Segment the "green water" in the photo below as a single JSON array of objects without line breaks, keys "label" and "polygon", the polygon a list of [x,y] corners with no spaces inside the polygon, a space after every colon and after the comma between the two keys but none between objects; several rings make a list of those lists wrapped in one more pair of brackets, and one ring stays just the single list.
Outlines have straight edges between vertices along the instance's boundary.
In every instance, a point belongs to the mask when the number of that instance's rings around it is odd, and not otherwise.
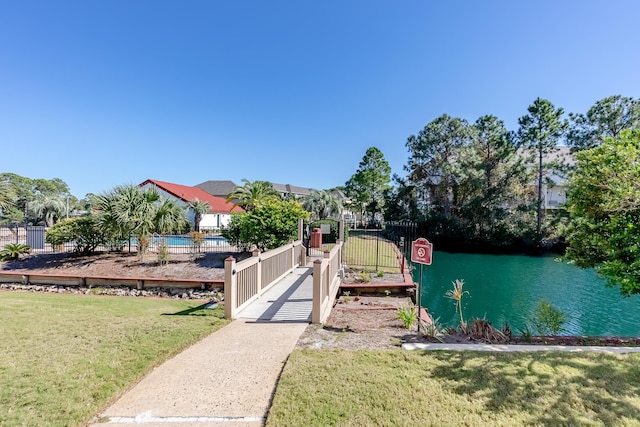
[{"label": "green water", "polygon": [[[498,255],[454,254],[442,252],[434,252],[431,266],[422,266],[423,281],[421,302],[443,325],[456,326],[460,317],[456,314],[454,301],[444,296],[447,290],[451,289],[454,279],[464,279],[464,290],[469,292],[463,296],[463,312],[465,319],[485,318],[499,328],[507,321],[513,332],[517,332],[533,314],[538,303],[543,298],[564,312],[567,318],[563,335],[618,336],[640,336],[640,294],[627,298],[621,296],[617,288],[611,288],[592,270],[584,270],[569,264],[555,261],[555,257],[533,257],[521,255]],[[415,280],[419,281],[420,265],[416,265],[413,273]]]}]

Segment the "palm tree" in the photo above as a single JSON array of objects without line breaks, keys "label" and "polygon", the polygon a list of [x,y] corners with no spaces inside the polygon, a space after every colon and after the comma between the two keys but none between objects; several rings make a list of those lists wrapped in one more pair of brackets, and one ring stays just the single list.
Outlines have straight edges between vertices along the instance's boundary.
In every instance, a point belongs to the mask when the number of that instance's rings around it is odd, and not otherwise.
[{"label": "palm tree", "polygon": [[0,180],[0,210],[6,209],[14,205],[16,196],[15,191],[10,181],[6,180]]},{"label": "palm tree", "polygon": [[194,210],[195,214],[194,223],[194,230],[200,232],[200,224],[203,215],[209,212],[211,208],[209,202],[202,201],[196,198],[191,201],[188,204],[189,207]]},{"label": "palm tree", "polygon": [[165,199],[158,205],[156,207],[153,219],[153,228],[155,232],[163,235],[178,232],[183,229],[187,222],[185,217],[183,208],[177,204],[174,200]]},{"label": "palm tree", "polygon": [[100,223],[115,239],[129,239],[133,236],[137,238],[139,255],[143,256],[148,246],[149,240],[149,235],[155,232],[162,234],[167,234],[182,229],[187,222],[182,208],[174,201],[161,198],[160,193],[154,188],[144,189],[134,185],[123,185],[98,198],[98,205],[100,212]]},{"label": "palm tree", "polygon": [[58,196],[39,193],[34,200],[27,203],[27,208],[31,214],[39,219],[42,219],[47,227],[53,226],[57,219],[61,217],[66,212],[66,202],[62,197]]},{"label": "palm tree", "polygon": [[280,194],[273,188],[272,184],[266,181],[257,181],[251,182],[242,178],[243,186],[236,186],[233,192],[228,195],[227,201],[234,203],[234,206],[239,206],[248,211],[252,210],[262,204],[265,200],[274,199],[281,199]]},{"label": "palm tree", "polygon": [[315,191],[305,198],[303,202],[303,206],[307,211],[311,212],[314,220],[322,220],[333,216],[335,217],[339,216],[343,208],[341,201],[332,194],[324,189],[320,191]]}]

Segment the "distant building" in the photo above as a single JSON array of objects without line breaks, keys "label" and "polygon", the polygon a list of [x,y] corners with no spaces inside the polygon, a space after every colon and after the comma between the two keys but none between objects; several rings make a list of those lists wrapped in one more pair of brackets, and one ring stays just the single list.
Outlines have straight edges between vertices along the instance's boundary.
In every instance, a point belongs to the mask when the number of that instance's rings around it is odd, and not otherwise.
[{"label": "distant building", "polygon": [[[209,203],[210,207],[209,212],[203,215],[200,224],[200,229],[218,229],[228,224],[230,220],[232,212],[243,212],[243,209],[235,206],[231,203],[227,202],[225,198],[215,196],[197,187],[191,187],[183,185],[149,179],[138,185],[143,188],[156,188],[164,198],[173,199],[186,208],[190,202],[197,198],[198,200]],[[186,216],[193,225],[195,221],[195,213],[192,209],[188,209]]]},{"label": "distant building", "polygon": [[199,188],[212,195],[218,197],[225,199],[227,198],[229,194],[233,192],[237,186],[233,181],[227,180],[210,180],[196,185],[195,187]]},{"label": "distant building", "polygon": [[[550,167],[544,167],[546,165],[557,163],[570,168],[575,165],[575,158],[568,146],[557,146],[554,152],[547,154],[543,154],[543,176],[542,190],[543,202],[542,207],[546,210],[560,208],[567,200],[567,174]],[[536,153],[533,161],[526,166],[537,171],[538,166],[538,158]],[[537,172],[535,179],[530,185],[537,195],[538,180],[537,182]]]},{"label": "distant building", "polygon": [[284,199],[288,199],[292,198],[297,199],[306,197],[313,193],[314,189],[295,186],[288,184],[283,184],[271,183],[273,187]]}]

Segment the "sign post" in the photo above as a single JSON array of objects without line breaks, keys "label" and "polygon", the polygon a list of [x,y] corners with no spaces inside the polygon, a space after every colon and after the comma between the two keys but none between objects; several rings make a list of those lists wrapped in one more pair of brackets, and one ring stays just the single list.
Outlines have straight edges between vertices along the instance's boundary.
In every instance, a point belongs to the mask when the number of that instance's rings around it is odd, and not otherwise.
[{"label": "sign post", "polygon": [[420,331],[421,300],[421,290],[423,279],[423,265],[431,265],[432,261],[432,257],[433,245],[425,238],[419,238],[412,242],[411,253],[411,261],[420,264],[420,276],[418,285],[416,291],[416,297],[418,308],[417,314],[418,322],[417,326],[418,334]]}]

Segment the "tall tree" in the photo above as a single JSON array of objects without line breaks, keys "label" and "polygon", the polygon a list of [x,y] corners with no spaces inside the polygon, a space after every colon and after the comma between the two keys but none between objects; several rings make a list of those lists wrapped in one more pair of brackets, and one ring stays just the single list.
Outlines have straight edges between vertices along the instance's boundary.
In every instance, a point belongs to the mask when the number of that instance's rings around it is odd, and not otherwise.
[{"label": "tall tree", "polygon": [[570,214],[570,219],[567,236],[569,246],[565,255],[581,267],[593,267],[613,285],[620,286],[621,293],[626,296],[640,292],[640,130],[626,130],[621,132],[614,138],[607,139],[598,147],[578,152],[576,165],[570,177],[570,189],[566,206]]},{"label": "tall tree", "polygon": [[518,155],[514,135],[506,129],[503,121],[492,115],[488,115],[479,118],[472,127],[474,132],[469,146],[460,160],[465,172],[463,183],[468,196],[461,207],[461,217],[470,224],[470,235],[482,241],[492,241],[503,244],[508,237],[506,229],[513,229],[513,209],[522,202],[522,189],[526,182],[527,176],[522,157]]},{"label": "tall tree", "polygon": [[341,201],[330,193],[329,191],[323,190],[318,191],[314,191],[309,195],[305,197],[302,204],[305,209],[310,212],[312,216],[312,220],[322,220],[331,217],[339,217],[343,209]]},{"label": "tall tree", "polygon": [[266,181],[258,181],[251,182],[242,178],[243,186],[236,186],[233,192],[228,195],[227,201],[234,203],[234,206],[240,206],[246,211],[250,211],[261,205],[267,200],[280,200],[281,198],[278,192],[273,188],[272,184]]},{"label": "tall tree", "polygon": [[15,200],[16,196],[15,191],[12,184],[8,179],[0,177],[0,211],[4,216],[4,211],[10,207],[15,205]]},{"label": "tall tree", "polygon": [[[58,177],[51,180],[41,179],[33,179],[25,177],[12,173],[0,173],[0,181],[4,181],[9,182],[15,194],[14,204],[10,209],[10,216],[14,219],[24,219],[25,222],[32,223],[42,222],[45,219],[34,214],[39,211],[36,209],[28,209],[28,204],[34,202],[37,197],[51,199],[59,199],[66,200],[66,197],[70,195],[68,185]],[[35,205],[40,204],[43,200],[35,201]]]},{"label": "tall tree", "polygon": [[542,224],[543,210],[542,206],[543,198],[542,192],[543,186],[543,178],[545,171],[544,163],[545,157],[557,152],[557,142],[564,134],[568,126],[567,120],[562,119],[564,111],[562,108],[557,108],[549,101],[538,97],[528,108],[528,114],[518,119],[519,127],[517,134],[520,143],[523,148],[533,154],[537,164],[537,198],[536,229],[537,239],[540,240],[542,236]]},{"label": "tall tree", "polygon": [[595,147],[599,145],[608,137],[616,137],[622,130],[640,128],[640,100],[619,95],[614,95],[599,100],[584,114],[578,114],[570,113],[571,126],[566,139],[574,152]]},{"label": "tall tree", "polygon": [[188,203],[188,205],[195,213],[194,222],[194,230],[200,232],[200,224],[203,216],[209,212],[211,208],[209,203],[205,201],[202,201],[196,198]]},{"label": "tall tree", "polygon": [[408,138],[406,145],[410,153],[409,161],[405,168],[408,173],[409,183],[415,186],[420,196],[422,206],[432,210],[434,209],[446,217],[450,216],[456,189],[463,172],[462,167],[459,161],[462,149],[469,144],[471,136],[471,130],[466,120],[452,117],[444,114],[426,125],[416,136],[412,135]]},{"label": "tall tree", "polygon": [[421,219],[421,214],[418,208],[416,189],[414,185],[408,183],[407,179],[394,174],[392,178],[395,183],[393,187],[385,196],[385,221],[415,221]]},{"label": "tall tree", "polygon": [[375,147],[370,147],[367,150],[357,170],[351,178],[346,182],[345,187],[347,195],[360,210],[361,214],[365,213],[374,218],[376,213],[384,213],[384,196],[386,191],[390,188],[389,184],[391,180],[391,169],[381,150]]}]

